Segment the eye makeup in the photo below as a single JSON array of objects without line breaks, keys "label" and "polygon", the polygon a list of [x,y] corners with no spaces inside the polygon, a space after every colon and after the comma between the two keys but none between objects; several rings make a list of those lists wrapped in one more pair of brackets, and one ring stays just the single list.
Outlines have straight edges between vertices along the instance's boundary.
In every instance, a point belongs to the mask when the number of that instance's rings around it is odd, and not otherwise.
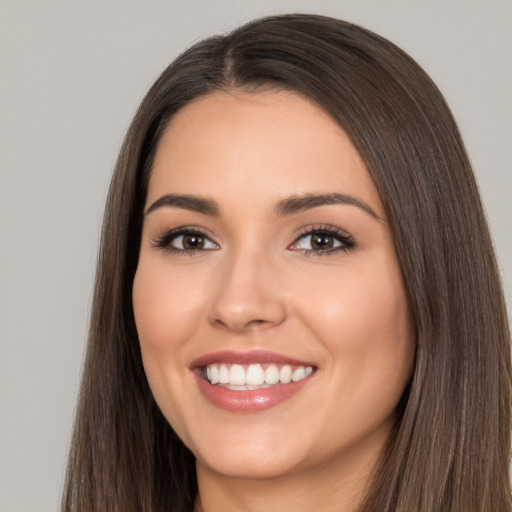
[{"label": "eye makeup", "polygon": [[317,256],[328,255],[342,251],[348,251],[356,248],[356,243],[352,235],[337,227],[330,225],[320,225],[318,226],[308,227],[301,230],[293,243],[287,249],[298,251],[305,255],[312,256]]},{"label": "eye makeup", "polygon": [[[351,250],[356,247],[356,243],[352,235],[337,227],[330,225],[316,225],[302,228],[287,249],[292,251],[296,251],[307,256],[324,256]],[[170,254],[191,256],[201,252],[221,249],[206,231],[196,226],[182,226],[165,232],[153,241],[153,247],[160,249]]]},{"label": "eye makeup", "polygon": [[157,237],[153,242],[153,246],[158,249],[161,249],[168,253],[179,255],[193,255],[199,252],[214,250],[219,249],[219,245],[215,243],[205,231],[195,226],[183,226],[164,232],[163,235]]}]

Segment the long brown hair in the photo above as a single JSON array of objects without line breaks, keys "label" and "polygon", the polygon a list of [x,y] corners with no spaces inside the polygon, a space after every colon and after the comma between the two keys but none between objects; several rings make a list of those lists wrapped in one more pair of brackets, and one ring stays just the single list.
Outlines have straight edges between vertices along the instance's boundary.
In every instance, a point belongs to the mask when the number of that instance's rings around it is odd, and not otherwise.
[{"label": "long brown hair", "polygon": [[190,511],[197,491],[194,458],[170,428],[153,400],[142,365],[132,306],[132,284],[137,263],[146,190],[157,145],[172,115],[196,98],[216,90],[282,88],[297,92],[315,101],[343,127],[361,154],[383,200],[395,242],[415,326],[416,356],[412,377],[400,403],[395,428],[374,473],[360,510],[366,512],[508,512],[512,511],[509,479],[511,374],[508,325],[498,270],[475,179],[458,130],[444,99],[429,77],[409,56],[388,41],[360,27],[341,21],[315,15],[285,15],[256,20],[225,36],[214,37],[195,44],[166,69],[143,100],[127,134],[113,176],[106,207],[86,359],[84,367],[62,509],[75,512]]}]

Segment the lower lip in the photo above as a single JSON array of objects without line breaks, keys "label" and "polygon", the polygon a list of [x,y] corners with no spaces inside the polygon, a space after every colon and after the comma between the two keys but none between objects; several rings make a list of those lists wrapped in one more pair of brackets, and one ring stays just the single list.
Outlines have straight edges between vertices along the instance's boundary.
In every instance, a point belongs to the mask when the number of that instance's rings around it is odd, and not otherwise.
[{"label": "lower lip", "polygon": [[304,387],[311,377],[287,384],[254,390],[243,390],[237,391],[211,384],[199,375],[196,374],[199,388],[205,397],[216,406],[222,409],[233,412],[242,412],[249,413],[262,411],[274,407],[298,394]]}]

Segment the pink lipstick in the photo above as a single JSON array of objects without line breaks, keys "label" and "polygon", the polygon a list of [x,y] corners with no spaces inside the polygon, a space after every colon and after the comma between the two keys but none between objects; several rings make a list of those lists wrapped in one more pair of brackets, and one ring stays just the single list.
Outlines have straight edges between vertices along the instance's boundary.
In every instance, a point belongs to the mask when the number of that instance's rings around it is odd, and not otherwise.
[{"label": "pink lipstick", "polygon": [[225,351],[208,354],[197,359],[191,365],[191,369],[194,373],[200,390],[205,397],[217,407],[234,412],[257,412],[273,407],[294,396],[298,393],[310,382],[310,378],[316,370],[316,366],[307,361],[303,361],[267,351],[254,350],[247,352],[235,352]]}]

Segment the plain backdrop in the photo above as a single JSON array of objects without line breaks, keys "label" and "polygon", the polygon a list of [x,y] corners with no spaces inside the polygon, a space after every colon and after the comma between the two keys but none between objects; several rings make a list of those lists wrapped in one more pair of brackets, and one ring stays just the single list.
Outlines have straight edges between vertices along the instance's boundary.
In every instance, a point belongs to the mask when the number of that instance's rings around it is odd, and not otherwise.
[{"label": "plain backdrop", "polygon": [[181,51],[200,38],[228,30],[259,15],[295,11],[324,13],[356,22],[391,39],[414,57],[436,81],[451,106],[462,131],[481,188],[502,269],[509,305],[512,289],[512,0],[466,1],[363,0],[235,1],[59,1],[0,1],[0,510],[4,512],[37,512],[58,510],[85,340],[103,205],[110,176],[122,138],[141,97],[167,64]]}]

